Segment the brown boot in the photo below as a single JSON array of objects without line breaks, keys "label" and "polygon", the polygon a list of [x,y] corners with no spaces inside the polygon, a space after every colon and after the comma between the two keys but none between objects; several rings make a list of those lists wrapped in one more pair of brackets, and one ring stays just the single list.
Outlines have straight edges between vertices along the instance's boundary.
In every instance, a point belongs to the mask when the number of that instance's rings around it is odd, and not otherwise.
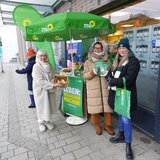
[{"label": "brown boot", "polygon": [[96,127],[96,131],[97,135],[101,135],[102,133],[102,127],[101,126],[97,124]]},{"label": "brown boot", "polygon": [[102,129],[100,125],[99,114],[91,114],[91,123],[95,124],[96,130],[97,135],[101,135],[102,133]]},{"label": "brown boot", "polygon": [[105,112],[104,115],[104,122],[105,120],[104,130],[108,132],[110,135],[114,135],[115,133],[112,128],[111,125],[111,113]]}]

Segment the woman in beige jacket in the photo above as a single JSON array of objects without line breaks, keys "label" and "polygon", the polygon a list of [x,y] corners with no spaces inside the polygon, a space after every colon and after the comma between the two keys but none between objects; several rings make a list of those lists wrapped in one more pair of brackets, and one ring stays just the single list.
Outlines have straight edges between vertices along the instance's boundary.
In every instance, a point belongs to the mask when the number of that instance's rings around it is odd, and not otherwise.
[{"label": "woman in beige jacket", "polygon": [[96,133],[99,135],[103,134],[102,133],[102,127],[100,126],[100,122],[99,113],[103,113],[104,111],[104,130],[106,130],[109,134],[113,135],[114,133],[113,129],[111,127],[111,113],[113,112],[109,105],[108,104],[108,85],[106,81],[105,77],[101,77],[97,75],[97,71],[94,67],[94,61],[99,60],[103,60],[107,63],[111,63],[108,60],[108,55],[103,52],[103,46],[100,42],[96,42],[93,46],[93,52],[88,54],[88,59],[84,64],[84,78],[86,81],[87,95],[87,99],[88,113],[91,114],[91,121],[96,127]]}]

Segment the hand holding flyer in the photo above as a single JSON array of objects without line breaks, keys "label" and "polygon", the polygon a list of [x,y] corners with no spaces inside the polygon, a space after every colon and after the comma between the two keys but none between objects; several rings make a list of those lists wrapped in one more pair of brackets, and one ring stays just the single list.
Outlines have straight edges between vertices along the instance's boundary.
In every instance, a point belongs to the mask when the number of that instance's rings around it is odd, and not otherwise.
[{"label": "hand holding flyer", "polygon": [[101,60],[98,61],[95,61],[94,63],[95,69],[99,70],[98,71],[98,75],[101,76],[106,76],[108,74],[108,70],[107,70],[109,66],[110,65],[105,62]]}]

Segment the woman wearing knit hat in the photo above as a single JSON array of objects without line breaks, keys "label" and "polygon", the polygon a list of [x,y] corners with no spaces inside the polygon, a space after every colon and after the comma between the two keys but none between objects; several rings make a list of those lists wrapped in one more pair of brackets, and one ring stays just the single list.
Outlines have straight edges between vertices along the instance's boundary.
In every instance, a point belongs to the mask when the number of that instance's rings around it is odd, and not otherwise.
[{"label": "woman wearing knit hat", "polygon": [[27,74],[27,80],[28,84],[29,96],[30,96],[31,104],[29,107],[30,108],[35,108],[35,103],[33,93],[32,85],[32,81],[33,79],[31,73],[32,75],[32,70],[33,66],[35,63],[35,58],[36,54],[34,50],[31,48],[29,48],[26,54],[26,58],[28,59],[28,63],[26,67],[20,70],[18,69],[17,68],[16,73],[21,74]]},{"label": "woman wearing knit hat", "polygon": [[[124,87],[123,82],[123,78],[127,79],[126,80],[126,86],[127,90],[131,91],[131,112],[137,109],[137,98],[136,81],[140,67],[139,60],[135,57],[133,53],[130,49],[129,40],[126,38],[124,38],[119,41],[118,46],[118,53],[114,59],[112,68],[108,78],[108,83],[110,87],[109,94],[108,102],[111,107],[114,108],[114,104],[116,87],[122,88]],[[115,143],[127,142],[126,143],[126,156],[127,160],[133,160],[133,155],[131,147],[132,137],[132,123],[131,119],[125,117],[119,114],[118,115],[119,120],[118,123],[118,134],[114,137],[110,138],[110,142]]]},{"label": "woman wearing knit hat", "polygon": [[33,90],[35,98],[36,107],[37,113],[37,117],[38,119],[40,132],[42,132],[46,131],[46,129],[52,130],[54,127],[54,125],[50,123],[51,118],[51,114],[56,113],[56,89],[57,87],[61,87],[61,85],[52,83],[53,77],[54,74],[50,64],[49,65],[47,54],[44,50],[40,50],[37,52],[36,59],[36,64],[34,65],[32,74],[33,78]]}]

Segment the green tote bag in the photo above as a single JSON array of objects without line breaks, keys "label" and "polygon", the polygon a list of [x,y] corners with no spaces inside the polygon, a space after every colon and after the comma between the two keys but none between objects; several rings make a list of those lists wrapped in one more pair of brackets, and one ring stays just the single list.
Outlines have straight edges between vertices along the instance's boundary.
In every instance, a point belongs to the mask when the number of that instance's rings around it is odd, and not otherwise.
[{"label": "green tote bag", "polygon": [[131,105],[130,101],[131,91],[127,90],[126,89],[126,82],[125,78],[123,78],[124,88],[116,88],[115,102],[114,105],[115,105],[114,107],[114,111],[121,115],[130,119],[130,105]]}]

